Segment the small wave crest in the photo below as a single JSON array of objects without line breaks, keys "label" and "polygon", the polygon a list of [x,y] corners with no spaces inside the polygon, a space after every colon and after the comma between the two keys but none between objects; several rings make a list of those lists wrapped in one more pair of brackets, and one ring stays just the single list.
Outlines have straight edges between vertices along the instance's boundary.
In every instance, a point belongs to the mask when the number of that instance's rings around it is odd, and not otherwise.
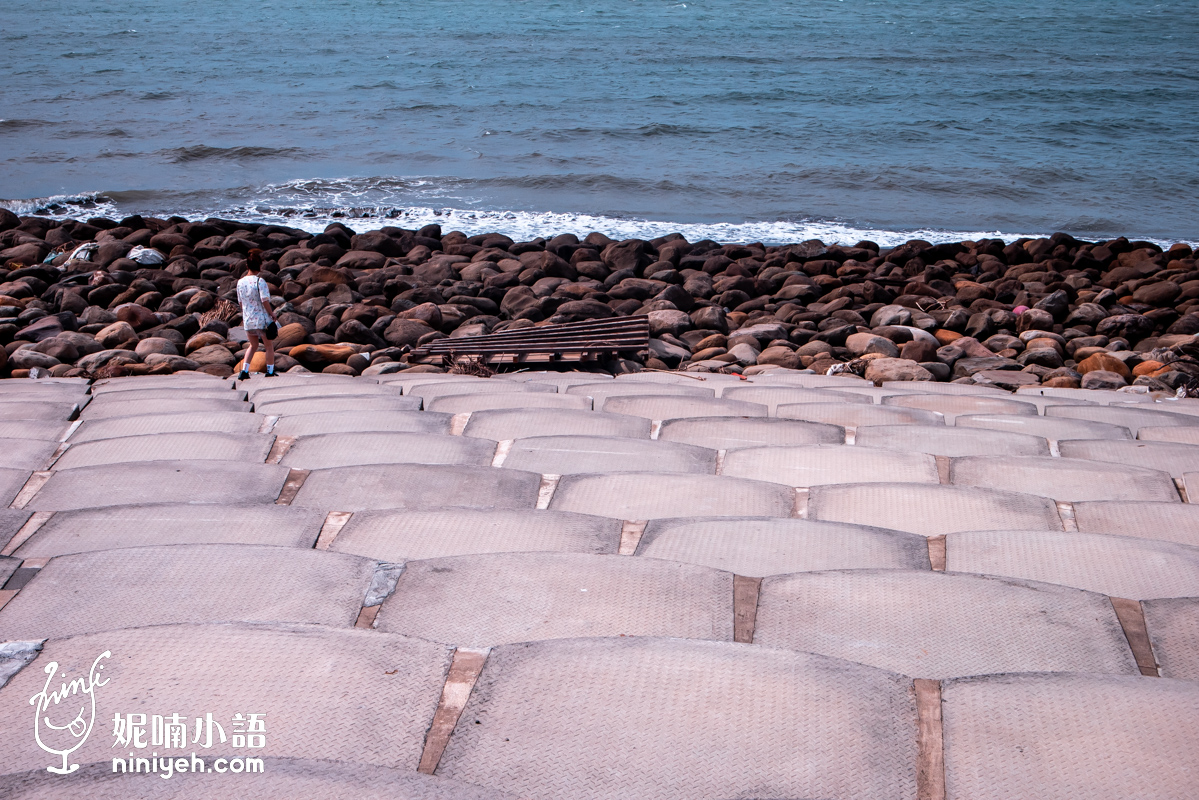
[{"label": "small wave crest", "polygon": [[[691,241],[710,239],[721,242],[758,242],[774,245],[817,239],[825,242],[851,245],[864,239],[891,248],[912,239],[942,242],[996,238],[1011,242],[1018,238],[1048,235],[1051,231],[962,230],[929,228],[887,228],[843,220],[808,217],[714,221],[683,221],[593,213],[469,207],[437,203],[453,180],[376,178],[372,179],[303,180],[258,187],[246,187],[223,193],[196,192],[126,191],[57,196],[25,200],[0,200],[0,205],[20,214],[84,219],[100,215],[116,219],[135,213],[164,217],[176,215],[192,219],[216,217],[287,226],[320,233],[330,222],[342,222],[360,232],[391,226],[415,229],[431,223],[472,235],[497,231],[519,241],[570,233],[582,236],[595,230],[615,239],[637,238],[650,239],[678,232]],[[1096,229],[1098,219],[1078,219],[1077,234]],[[400,193],[412,198],[425,194],[426,202],[387,202]],[[1166,247],[1176,240],[1147,239]]]},{"label": "small wave crest", "polygon": [[160,153],[173,163],[180,164],[214,160],[237,161],[276,158],[288,158],[297,157],[303,154],[302,148],[288,147],[280,148],[256,146],[216,147],[205,145],[166,149]]}]

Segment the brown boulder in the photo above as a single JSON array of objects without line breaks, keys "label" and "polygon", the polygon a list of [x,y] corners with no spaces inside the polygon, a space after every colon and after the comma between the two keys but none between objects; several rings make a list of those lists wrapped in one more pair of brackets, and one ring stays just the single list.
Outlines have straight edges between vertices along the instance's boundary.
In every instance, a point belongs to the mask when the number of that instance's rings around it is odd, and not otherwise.
[{"label": "brown boulder", "polygon": [[1127,380],[1119,373],[1111,371],[1096,369],[1083,375],[1081,387],[1085,389],[1105,389],[1109,390],[1121,388],[1127,384]]},{"label": "brown boulder", "polygon": [[422,336],[434,332],[433,328],[419,320],[407,319],[397,317],[388,326],[382,337],[391,345],[399,347],[406,346],[415,347]]},{"label": "brown boulder", "polygon": [[178,350],[174,343],[166,338],[154,337],[149,337],[138,342],[134,351],[143,359],[144,363],[150,363],[147,357],[153,354],[179,356]]},{"label": "brown boulder", "polygon": [[423,323],[431,328],[441,328],[443,321],[443,316],[439,305],[430,302],[426,302],[406,310],[399,313],[398,317],[402,319],[415,320]]},{"label": "brown boulder", "polygon": [[290,323],[279,328],[278,336],[275,341],[275,347],[280,348],[292,347],[302,343],[309,333],[301,323]]},{"label": "brown boulder", "polygon": [[[802,368],[800,357],[796,352],[785,346],[780,345],[768,347],[757,356],[757,365],[774,365],[790,369],[798,369]],[[712,348],[716,350],[720,348]]]},{"label": "brown boulder", "polygon": [[125,342],[136,340],[138,336],[132,325],[124,321],[117,321],[103,328],[95,334],[95,340],[105,349],[112,349]]},{"label": "brown boulder", "polygon": [[237,363],[237,357],[226,347],[222,344],[212,344],[197,349],[188,353],[188,358],[201,365],[222,365],[231,366]]},{"label": "brown boulder", "polygon": [[[1126,382],[1131,378],[1132,374],[1129,368],[1122,360],[1107,352],[1098,352],[1085,358],[1075,369],[1084,376],[1093,371],[1105,371],[1117,374]],[[1085,386],[1084,380],[1084,388],[1091,388]]]},{"label": "brown boulder", "polygon": [[865,375],[866,380],[880,385],[885,381],[930,381],[935,379],[932,373],[920,366],[917,362],[902,358],[891,358],[883,357],[870,360],[866,368]]}]

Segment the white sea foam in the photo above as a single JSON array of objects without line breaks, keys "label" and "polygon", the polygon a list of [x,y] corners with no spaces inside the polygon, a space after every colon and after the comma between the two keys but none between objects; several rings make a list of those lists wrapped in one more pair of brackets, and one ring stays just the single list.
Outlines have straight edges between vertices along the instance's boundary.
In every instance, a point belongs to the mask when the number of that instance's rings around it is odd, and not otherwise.
[{"label": "white sea foam", "polygon": [[[322,231],[332,222],[342,222],[359,233],[391,225],[415,230],[429,224],[440,224],[445,232],[456,230],[469,235],[497,232],[521,241],[567,233],[583,236],[595,230],[615,239],[651,239],[677,232],[692,242],[708,238],[722,243],[753,242],[775,245],[818,239],[827,244],[851,245],[865,239],[892,248],[912,239],[941,242],[1000,238],[1005,241],[1049,235],[1050,231],[1017,233],[1008,231],[949,230],[928,228],[894,230],[820,219],[707,222],[683,222],[579,213],[424,206],[354,205],[360,194],[352,190],[325,192],[318,203],[286,203],[279,200],[298,200],[305,192],[279,191],[298,189],[298,183],[268,187],[269,203],[246,202],[212,207],[155,208],[117,201],[103,194],[58,196],[17,201],[0,201],[0,205],[22,215],[37,214],[80,219],[102,215],[117,219],[133,213],[161,216],[177,215],[191,219],[215,217],[291,227],[315,233]],[[1146,239],[1166,248],[1175,241]],[[408,187],[419,189],[422,182],[414,182]]]}]

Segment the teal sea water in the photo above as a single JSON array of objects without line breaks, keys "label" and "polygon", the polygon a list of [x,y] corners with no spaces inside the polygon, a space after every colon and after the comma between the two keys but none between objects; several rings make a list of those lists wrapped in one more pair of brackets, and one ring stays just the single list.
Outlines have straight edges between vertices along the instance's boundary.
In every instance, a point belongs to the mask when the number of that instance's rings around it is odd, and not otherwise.
[{"label": "teal sea water", "polygon": [[1066,231],[1092,239],[1121,234],[1160,240],[1199,240],[1199,6],[1131,0],[979,0],[764,2],[760,0],[468,0],[417,2],[382,0],[213,0],[203,3],[6,0],[0,30],[0,198],[13,209],[81,216],[138,212],[290,220],[290,224],[320,229],[330,217],[362,218],[357,227],[437,221],[465,231],[500,230],[519,236],[598,229],[613,235],[657,235],[671,230],[728,240],[788,241],[801,239],[901,241],[914,233],[935,239]]}]

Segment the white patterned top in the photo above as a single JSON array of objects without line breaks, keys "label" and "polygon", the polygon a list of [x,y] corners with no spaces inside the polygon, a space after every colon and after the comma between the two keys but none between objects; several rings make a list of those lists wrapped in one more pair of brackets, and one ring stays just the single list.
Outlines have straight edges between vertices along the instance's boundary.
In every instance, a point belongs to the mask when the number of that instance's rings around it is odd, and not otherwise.
[{"label": "white patterned top", "polygon": [[242,313],[243,327],[246,331],[264,331],[272,320],[264,308],[264,303],[269,303],[270,297],[269,284],[259,276],[248,274],[237,282],[237,294]]}]

